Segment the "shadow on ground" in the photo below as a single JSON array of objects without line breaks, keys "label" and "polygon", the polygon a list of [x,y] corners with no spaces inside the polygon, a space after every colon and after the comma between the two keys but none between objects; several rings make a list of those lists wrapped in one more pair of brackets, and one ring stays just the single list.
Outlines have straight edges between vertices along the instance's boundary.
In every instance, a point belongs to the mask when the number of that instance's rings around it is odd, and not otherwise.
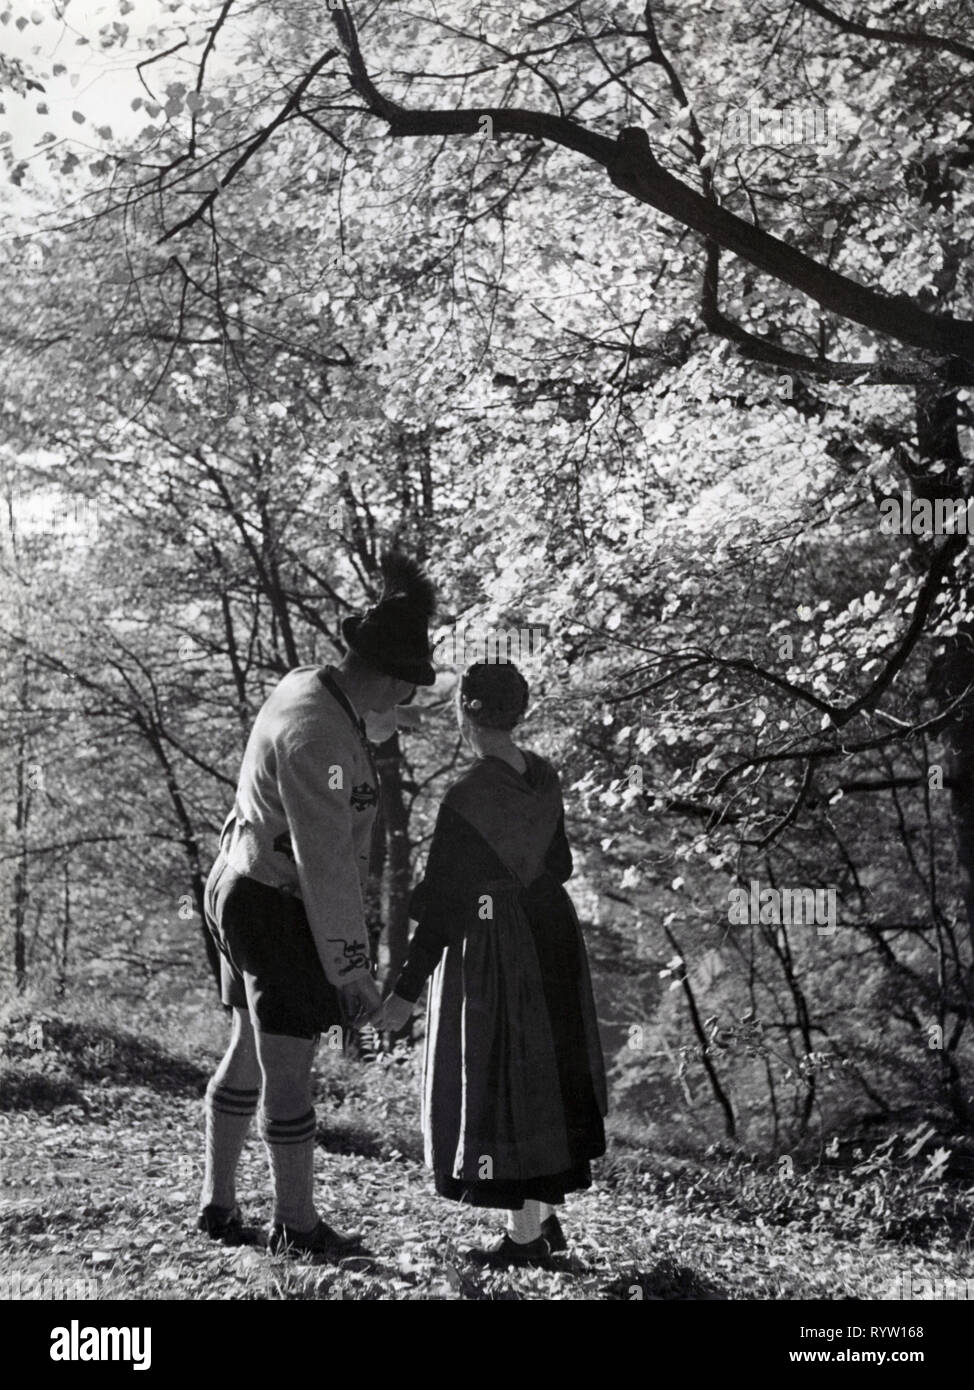
[{"label": "shadow on ground", "polygon": [[141,1086],[166,1095],[201,1096],[210,1073],[194,1063],[171,1055],[153,1041],[104,1026],[40,1015],[10,1020],[0,1027],[0,1112],[27,1109],[48,1110],[64,1104],[85,1104],[83,1083]]},{"label": "shadow on ground", "polygon": [[662,1257],[650,1271],[634,1268],[630,1274],[624,1274],[603,1286],[603,1294],[611,1301],[668,1300],[726,1300],[730,1296],[726,1290],[716,1285],[692,1268],[667,1257]]}]

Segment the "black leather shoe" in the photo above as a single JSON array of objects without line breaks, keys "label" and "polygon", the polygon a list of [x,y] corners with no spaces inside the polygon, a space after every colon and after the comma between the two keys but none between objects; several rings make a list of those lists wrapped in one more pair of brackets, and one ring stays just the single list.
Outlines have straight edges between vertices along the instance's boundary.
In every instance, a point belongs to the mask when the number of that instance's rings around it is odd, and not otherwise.
[{"label": "black leather shoe", "polygon": [[481,1249],[475,1249],[468,1252],[470,1258],[476,1263],[493,1268],[505,1268],[513,1266],[542,1265],[546,1263],[550,1254],[548,1242],[543,1235],[528,1243],[519,1243],[512,1240],[506,1231],[494,1244]]},{"label": "black leather shoe", "polygon": [[197,1218],[196,1229],[214,1239],[230,1245],[242,1244],[244,1240],[244,1229],[242,1215],[239,1205],[229,1209],[211,1204],[203,1207]]},{"label": "black leather shoe", "polygon": [[552,1254],[568,1250],[568,1243],[557,1216],[554,1212],[541,1223],[541,1231],[547,1242]]},{"label": "black leather shoe", "polygon": [[339,1258],[346,1255],[363,1253],[361,1233],[340,1234],[319,1218],[317,1224],[309,1231],[300,1231],[281,1223],[275,1223],[269,1228],[267,1245],[271,1253],[277,1254],[290,1252],[316,1254],[332,1258]]}]

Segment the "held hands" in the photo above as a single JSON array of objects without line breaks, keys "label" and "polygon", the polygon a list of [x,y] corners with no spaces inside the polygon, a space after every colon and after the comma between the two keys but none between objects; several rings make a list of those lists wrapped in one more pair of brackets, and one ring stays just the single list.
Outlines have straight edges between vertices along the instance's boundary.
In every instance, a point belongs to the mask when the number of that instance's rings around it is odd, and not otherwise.
[{"label": "held hands", "polygon": [[353,1027],[360,1027],[368,1023],[378,1030],[396,1032],[401,1031],[412,1016],[414,1004],[393,993],[383,1002],[377,986],[369,975],[339,988],[339,993],[348,1023]]},{"label": "held hands", "polygon": [[376,985],[370,975],[340,987],[338,991],[349,1025],[353,1027],[358,1027],[370,1022],[377,1026],[382,1026],[376,1016],[383,1008],[382,998]]},{"label": "held hands", "polygon": [[374,1019],[374,1026],[382,1031],[397,1032],[404,1028],[412,1015],[414,1007],[413,1003],[403,999],[394,993],[385,1000],[380,1015]]}]

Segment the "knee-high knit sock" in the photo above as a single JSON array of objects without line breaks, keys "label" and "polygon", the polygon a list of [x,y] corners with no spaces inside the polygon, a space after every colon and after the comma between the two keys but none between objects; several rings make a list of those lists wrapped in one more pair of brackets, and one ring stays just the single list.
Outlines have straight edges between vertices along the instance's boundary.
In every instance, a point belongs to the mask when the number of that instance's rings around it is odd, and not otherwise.
[{"label": "knee-high knit sock", "polygon": [[508,1211],[507,1231],[511,1240],[518,1244],[527,1244],[539,1238],[541,1233],[540,1226],[540,1203],[532,1199],[525,1199],[523,1209]]},{"label": "knee-high knit sock", "polygon": [[215,1078],[207,1086],[205,1112],[205,1167],[201,1206],[214,1205],[229,1209],[235,1206],[235,1174],[251,1120],[257,1108],[259,1089],[245,1090],[225,1086]]},{"label": "knee-high knit sock", "polygon": [[539,1206],[539,1219],[542,1223],[547,1219],[555,1214],[555,1210],[554,1206],[540,1201]]},{"label": "knee-high knit sock", "polygon": [[274,1222],[284,1224],[296,1231],[310,1231],[318,1220],[313,1198],[313,1170],[315,1123],[315,1110],[310,1108],[302,1115],[288,1120],[276,1120],[262,1113],[262,1132],[270,1163],[274,1189]]}]

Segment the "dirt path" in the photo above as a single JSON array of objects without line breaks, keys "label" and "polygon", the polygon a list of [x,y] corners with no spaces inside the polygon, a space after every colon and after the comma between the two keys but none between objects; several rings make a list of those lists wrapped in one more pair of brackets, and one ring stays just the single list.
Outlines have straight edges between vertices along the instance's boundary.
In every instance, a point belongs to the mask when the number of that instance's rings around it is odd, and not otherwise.
[{"label": "dirt path", "polygon": [[[564,1224],[573,1237],[573,1253],[554,1260],[552,1269],[496,1273],[480,1270],[462,1255],[463,1248],[486,1241],[502,1226],[499,1213],[468,1211],[434,1196],[425,1169],[408,1159],[384,1160],[355,1153],[316,1152],[320,1211],[336,1225],[363,1230],[373,1261],[351,1260],[339,1268],[271,1257],[258,1245],[226,1250],[192,1231],[200,1179],[201,1102],[141,1088],[105,1085],[89,1098],[88,1110],[72,1104],[42,1116],[28,1111],[0,1115],[0,1142],[5,1156],[0,1204],[0,1277],[5,1297],[95,1297],[121,1299],[564,1299],[601,1300],[679,1298],[761,1299],[902,1297],[902,1280],[971,1276],[958,1252],[833,1242],[827,1236],[700,1217],[641,1201],[639,1191],[594,1190],[569,1200]],[[262,1146],[252,1134],[241,1167],[239,1197],[247,1219],[258,1226],[268,1218],[267,1174]]]}]

